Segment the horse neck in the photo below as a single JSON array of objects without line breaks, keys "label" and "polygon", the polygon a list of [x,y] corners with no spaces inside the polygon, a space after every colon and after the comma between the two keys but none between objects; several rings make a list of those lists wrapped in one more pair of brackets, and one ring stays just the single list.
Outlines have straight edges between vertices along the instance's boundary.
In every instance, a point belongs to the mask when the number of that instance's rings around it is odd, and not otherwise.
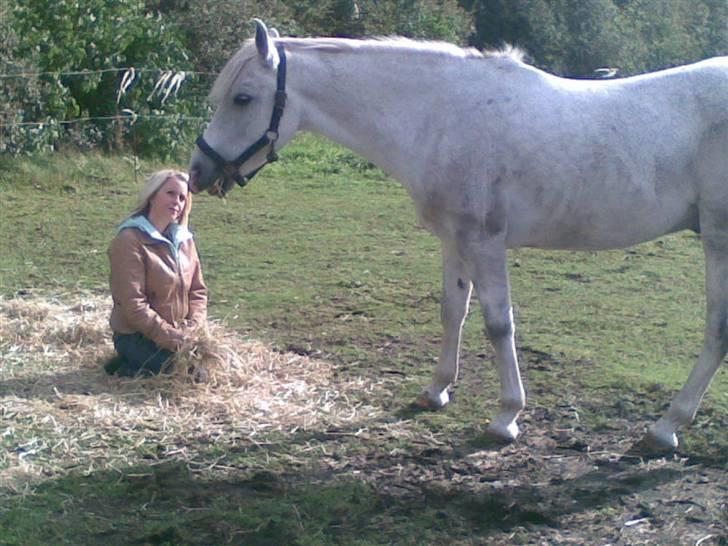
[{"label": "horse neck", "polygon": [[[428,82],[428,77],[433,76],[432,66],[435,62],[414,54],[414,60],[398,59],[396,52],[319,52],[312,50],[292,53],[290,63],[291,83],[302,100],[303,107],[300,129],[324,135],[362,155],[402,182],[414,176],[422,155],[416,152],[421,145],[426,132],[427,115],[422,115],[432,93],[437,93],[435,80]],[[428,70],[423,70],[423,63],[427,64]]]}]

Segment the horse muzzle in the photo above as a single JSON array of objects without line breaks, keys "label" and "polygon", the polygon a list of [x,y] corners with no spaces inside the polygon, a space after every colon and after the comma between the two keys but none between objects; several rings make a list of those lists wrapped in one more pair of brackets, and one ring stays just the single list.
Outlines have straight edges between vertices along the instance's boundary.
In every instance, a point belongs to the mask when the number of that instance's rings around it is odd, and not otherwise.
[{"label": "horse muzzle", "polygon": [[[237,172],[232,176],[226,172],[214,172],[205,176],[201,176],[199,169],[194,167],[190,170],[189,181],[189,188],[192,193],[196,194],[206,190],[210,195],[214,195],[222,198],[228,194],[238,182],[240,176]],[[212,170],[217,171],[217,169]]]}]

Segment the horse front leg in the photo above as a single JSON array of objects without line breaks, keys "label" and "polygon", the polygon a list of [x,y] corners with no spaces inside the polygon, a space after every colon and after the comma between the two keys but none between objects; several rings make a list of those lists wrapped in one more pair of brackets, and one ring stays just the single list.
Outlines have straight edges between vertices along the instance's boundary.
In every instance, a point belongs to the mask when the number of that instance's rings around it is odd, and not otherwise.
[{"label": "horse front leg", "polygon": [[443,262],[443,288],[441,306],[441,318],[443,333],[439,358],[431,383],[416,400],[416,406],[428,409],[439,409],[445,406],[449,401],[448,388],[454,383],[457,378],[459,366],[459,352],[462,328],[467,315],[472,288],[472,284],[469,279],[462,261],[458,255],[455,247],[451,243],[443,242],[442,252]]},{"label": "horse front leg", "polygon": [[484,242],[479,241],[466,250],[472,278],[478,297],[485,322],[486,333],[495,351],[497,368],[500,381],[500,410],[487,429],[488,433],[500,440],[509,442],[515,440],[520,432],[517,423],[518,415],[525,406],[525,395],[519,371],[514,339],[515,335],[515,328],[511,303],[510,288],[507,267],[507,254],[505,246],[497,240]]},{"label": "horse front leg", "polygon": [[723,240],[725,236],[712,238],[704,234],[703,238],[706,260],[706,288],[707,314],[703,347],[696,363],[681,391],[676,395],[666,413],[649,429],[646,440],[649,445],[660,450],[671,450],[677,448],[678,444],[676,433],[679,427],[690,424],[693,420],[699,405],[713,377],[728,351],[728,244]]}]

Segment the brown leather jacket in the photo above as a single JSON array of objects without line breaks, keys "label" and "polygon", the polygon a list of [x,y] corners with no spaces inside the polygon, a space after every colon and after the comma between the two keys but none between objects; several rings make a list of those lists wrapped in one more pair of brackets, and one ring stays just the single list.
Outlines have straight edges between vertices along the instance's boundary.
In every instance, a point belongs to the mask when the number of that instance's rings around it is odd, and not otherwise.
[{"label": "brown leather jacket", "polygon": [[192,236],[186,228],[174,225],[172,238],[177,244],[172,243],[161,235],[145,217],[137,216],[122,223],[108,250],[111,269],[110,284],[113,302],[110,324],[113,332],[121,334],[141,333],[163,348],[176,351],[184,339],[186,329],[205,321],[207,313],[207,289],[204,283],[199,259]]}]

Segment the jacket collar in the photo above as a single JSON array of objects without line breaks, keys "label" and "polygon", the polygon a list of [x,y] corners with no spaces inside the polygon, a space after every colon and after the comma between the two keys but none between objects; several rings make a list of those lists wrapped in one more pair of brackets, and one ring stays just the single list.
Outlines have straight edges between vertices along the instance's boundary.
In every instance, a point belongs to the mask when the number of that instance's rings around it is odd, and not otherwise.
[{"label": "jacket collar", "polygon": [[176,253],[182,243],[193,238],[192,234],[187,227],[176,223],[171,224],[168,229],[169,238],[164,236],[144,215],[138,215],[129,218],[122,222],[117,229],[117,233],[128,228],[138,229],[157,242],[164,243],[171,246],[172,250]]}]

